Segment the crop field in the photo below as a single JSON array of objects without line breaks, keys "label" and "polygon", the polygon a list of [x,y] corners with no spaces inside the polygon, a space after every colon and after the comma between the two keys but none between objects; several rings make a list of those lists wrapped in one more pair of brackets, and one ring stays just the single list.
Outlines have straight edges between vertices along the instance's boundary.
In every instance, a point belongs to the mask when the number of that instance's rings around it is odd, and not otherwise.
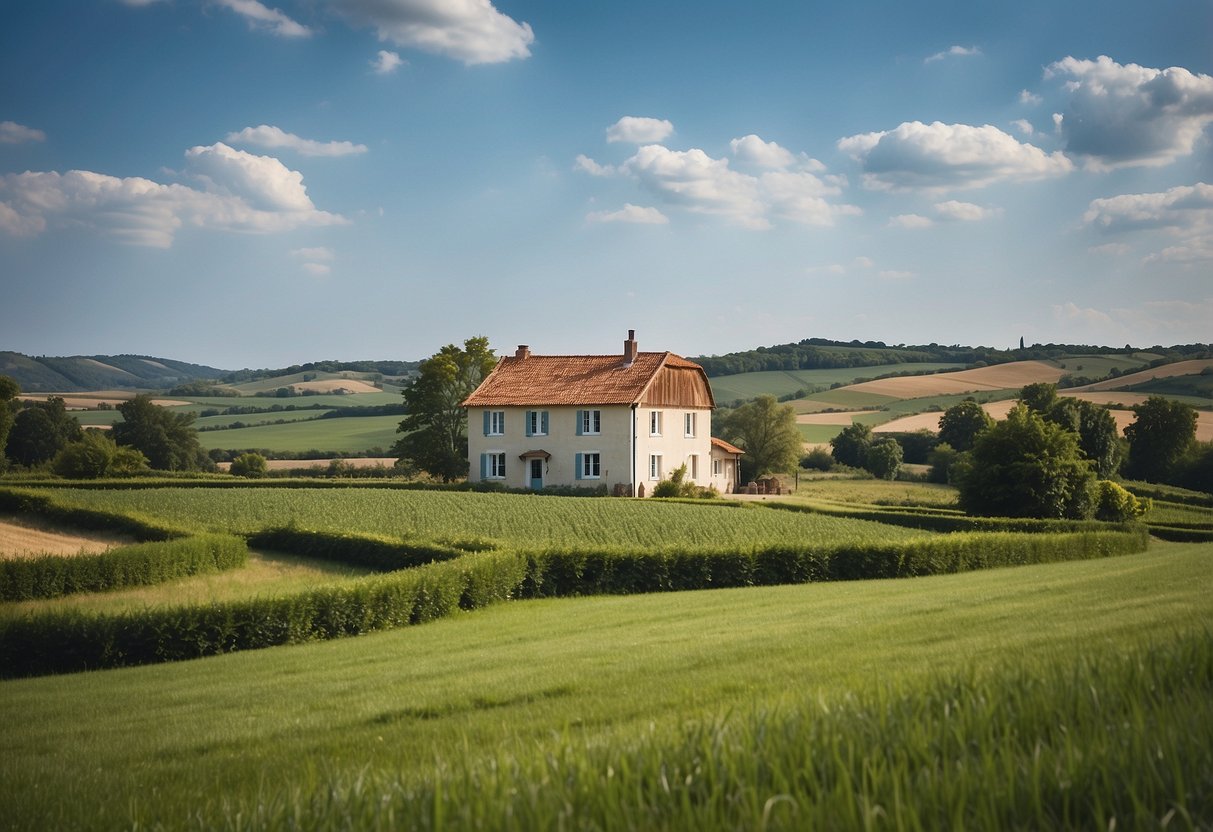
[{"label": "crop field", "polygon": [[795,497],[863,505],[910,506],[926,506],[938,508],[956,508],[957,490],[951,486],[939,484],[893,481],[874,479],[866,480],[823,478],[819,479],[802,479]]},{"label": "crop field", "polygon": [[852,385],[857,379],[870,379],[883,374],[901,372],[935,372],[960,368],[965,365],[951,363],[901,363],[862,367],[807,370],[763,371],[712,377],[710,381],[714,396],[719,403],[750,399],[766,394],[778,397],[814,387],[828,387],[834,384]]},{"label": "crop field", "polygon": [[1167,364],[1111,379],[1074,389],[1084,391],[1095,391],[1123,389],[1148,382],[1154,379],[1162,379],[1176,376],[1197,375],[1208,368],[1213,367],[1213,359],[1194,359]]},{"label": "crop field", "polygon": [[133,513],[188,528],[241,533],[289,524],[320,531],[354,532],[435,538],[483,537],[513,545],[536,546],[577,543],[592,545],[625,545],[638,547],[732,545],[744,547],[785,542],[817,542],[858,543],[882,540],[906,540],[926,533],[862,520],[773,511],[758,507],[723,503],[698,505],[603,498],[445,492],[371,488],[343,489],[279,488],[234,489],[156,488],[111,491],[50,489],[46,492],[71,504]]},{"label": "crop field", "polygon": [[415,627],[352,639],[234,654],[196,661],[0,683],[0,800],[6,825],[14,828],[325,829],[480,828],[1100,828],[1207,827],[1213,818],[1208,785],[1213,779],[1213,571],[1213,545],[1155,544],[1146,554],[928,578],[509,603]]},{"label": "crop field", "polygon": [[376,448],[388,449],[399,438],[396,430],[402,418],[399,414],[383,416],[347,417],[318,420],[300,421],[279,425],[274,424],[198,433],[199,442],[204,449],[264,449],[273,452],[301,452],[312,450],[343,452],[360,452]]},{"label": "crop field", "polygon": [[220,427],[225,428],[237,422],[247,426],[255,426],[271,424],[280,421],[291,422],[312,420],[320,418],[325,411],[321,409],[298,409],[289,411],[275,411],[234,415],[222,415],[199,417],[193,423],[193,427],[201,430],[212,429]]},{"label": "crop field", "polygon": [[193,396],[181,397],[186,403],[172,407],[175,411],[196,413],[206,409],[222,409],[239,405],[249,405],[268,408],[274,404],[291,405],[310,407],[318,406],[327,407],[352,407],[375,406],[401,403],[401,396],[398,390],[389,390],[385,392],[344,394],[322,394],[281,398],[271,397],[199,397]]}]

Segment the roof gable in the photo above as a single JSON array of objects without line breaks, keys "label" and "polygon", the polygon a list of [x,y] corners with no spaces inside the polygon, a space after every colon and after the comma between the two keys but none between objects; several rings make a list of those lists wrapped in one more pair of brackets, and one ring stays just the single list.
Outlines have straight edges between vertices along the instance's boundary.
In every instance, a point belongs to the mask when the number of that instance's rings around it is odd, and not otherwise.
[{"label": "roof gable", "polygon": [[700,366],[669,352],[637,352],[633,361],[626,363],[621,355],[589,356],[553,356],[531,355],[503,357],[481,384],[462,404],[466,407],[536,406],[631,405],[646,403],[655,396],[654,404],[713,407],[714,403],[706,375]]}]

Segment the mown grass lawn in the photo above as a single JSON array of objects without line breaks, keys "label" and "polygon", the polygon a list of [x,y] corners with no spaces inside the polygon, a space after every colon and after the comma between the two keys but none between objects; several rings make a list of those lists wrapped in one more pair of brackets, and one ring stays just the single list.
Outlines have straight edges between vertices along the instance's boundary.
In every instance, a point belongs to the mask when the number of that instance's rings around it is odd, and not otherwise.
[{"label": "mown grass lawn", "polygon": [[[485,799],[472,776],[479,766],[547,772],[552,790],[600,760],[597,749],[619,763],[625,750],[645,744],[654,756],[639,773],[616,768],[624,803],[666,772],[660,756],[681,743],[689,726],[745,722],[754,738],[725,753],[740,776],[757,762],[753,714],[762,709],[824,714],[891,684],[915,689],[928,679],[1007,669],[1028,679],[1040,668],[1093,653],[1119,655],[1147,641],[1166,642],[1182,633],[1213,633],[1213,545],[1155,544],[1147,554],[933,578],[511,603],[417,627],[360,638],[156,666],[0,683],[0,801],[5,825],[21,828],[248,828],[441,827],[442,812],[473,806],[493,825],[517,827],[484,801],[528,800],[525,789],[546,787],[525,778]],[[762,798],[753,815],[696,814],[692,793],[680,788],[664,825],[689,829],[713,819],[721,825],[760,826]],[[1019,716],[998,704],[996,687],[984,730],[1014,732]],[[1008,761],[1007,780],[1028,776],[1031,759]],[[566,827],[602,824],[571,806]],[[913,770],[906,771],[905,800],[912,800]],[[1192,736],[1205,736],[1207,707]],[[1088,685],[1097,697],[1103,680],[1093,674]],[[838,752],[861,755],[881,751],[860,747]],[[1193,771],[1193,788],[1213,771]],[[617,814],[616,826],[643,816]],[[789,814],[783,827],[798,828]]]}]

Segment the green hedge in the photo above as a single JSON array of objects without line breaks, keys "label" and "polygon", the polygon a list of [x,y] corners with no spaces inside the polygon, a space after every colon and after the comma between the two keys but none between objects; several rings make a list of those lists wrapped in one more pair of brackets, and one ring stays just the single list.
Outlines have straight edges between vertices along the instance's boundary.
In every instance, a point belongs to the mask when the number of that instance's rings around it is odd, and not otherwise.
[{"label": "green hedge", "polygon": [[769,546],[750,551],[704,551],[671,549],[637,552],[610,548],[541,550],[527,553],[527,576],[518,593],[524,597],[638,593],[825,581],[912,577],[960,572],[986,568],[1098,558],[1144,551],[1149,542],[1145,527],[1028,535],[1008,532],[955,534],[900,542],[835,546],[810,544]]},{"label": "green hedge", "polygon": [[989,567],[1098,557],[1144,550],[1148,540],[1144,528],[1061,534],[967,534],[890,544],[834,547],[807,545],[767,547],[751,551],[698,551],[675,549],[641,552],[600,548],[547,549],[523,553],[487,552],[286,596],[105,615],[60,611],[0,619],[0,676],[15,677],[184,659],[235,651],[354,635],[433,620],[461,609],[473,609],[514,598],[650,592],[832,580],[926,575]]},{"label": "green hedge", "polygon": [[1122,531],[1129,531],[1133,524],[1110,524],[1105,522],[1085,520],[1067,520],[970,516],[954,512],[942,513],[937,509],[918,510],[911,508],[853,508],[813,503],[764,502],[754,504],[769,508],[808,513],[818,513],[872,521],[942,533],[971,532],[1070,533],[1111,529]]},{"label": "green hedge", "polygon": [[34,514],[78,529],[110,531],[129,535],[141,541],[163,541],[187,536],[189,532],[137,516],[64,505],[45,495],[18,490],[0,488],[0,511],[24,514]]},{"label": "green hedge", "polygon": [[104,591],[129,586],[148,585],[196,574],[218,572],[247,564],[248,550],[244,539],[231,535],[207,534],[194,537],[120,547],[100,554],[61,556],[51,555],[0,560],[0,601],[16,601],[58,597],[72,593]]},{"label": "green hedge", "polygon": [[416,541],[379,535],[342,533],[307,530],[294,527],[277,527],[256,532],[248,536],[249,545],[259,548],[264,548],[357,566],[380,572],[388,572],[461,557],[471,551],[481,551],[492,548],[492,543],[476,540],[442,542]]},{"label": "green hedge", "polygon": [[1150,534],[1160,539],[1175,542],[1208,542],[1213,541],[1213,529],[1206,527],[1202,528],[1174,525],[1159,525],[1149,524],[1148,529]]}]

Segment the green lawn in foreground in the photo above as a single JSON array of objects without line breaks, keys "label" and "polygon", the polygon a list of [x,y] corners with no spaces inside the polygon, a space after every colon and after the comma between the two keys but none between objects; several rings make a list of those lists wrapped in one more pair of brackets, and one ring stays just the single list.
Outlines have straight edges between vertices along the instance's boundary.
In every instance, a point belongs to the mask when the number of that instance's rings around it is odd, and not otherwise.
[{"label": "green lawn in foreground", "polygon": [[484,537],[520,546],[576,543],[637,546],[734,544],[749,547],[786,541],[827,541],[838,544],[878,540],[903,540],[927,534],[921,531],[860,520],[771,510],[758,506],[706,502],[695,504],[603,498],[406,490],[379,488],[337,489],[305,488],[157,488],[125,490],[51,489],[46,492],[73,504],[140,514],[176,525],[216,531],[243,532],[293,523],[310,529],[420,536],[429,539],[448,537]]},{"label": "green lawn in foreground", "polygon": [[[999,787],[1029,786],[1022,812],[1031,812],[1031,785],[1054,772],[1034,769],[1031,738],[1017,735],[1015,708],[1000,706],[997,687],[961,707],[966,674],[1002,670],[1029,680],[1040,664],[1098,653],[1118,654],[1131,645],[1213,627],[1213,545],[1156,544],[1148,554],[919,579],[511,603],[421,626],[366,637],[173,664],[0,683],[4,754],[0,755],[0,801],[7,823],[22,828],[237,828],[258,821],[299,828],[401,828],[432,820],[434,780],[458,796],[449,812],[477,801],[479,788],[463,779],[477,764],[516,757],[560,786],[565,774],[589,766],[597,746],[667,748],[696,725],[750,725],[757,709],[833,713],[887,684],[916,686],[932,675],[959,673],[957,693],[927,704],[941,719],[949,703],[978,718],[954,744],[991,752],[1012,738],[1030,749],[1010,762]],[[764,757],[741,748],[725,760],[740,779],[772,778],[745,825],[757,826],[766,796],[802,789],[794,769],[759,775]],[[923,737],[923,761],[905,770],[902,800],[912,802],[919,778],[955,765]],[[601,782],[617,776],[620,801],[634,798],[642,784],[618,756],[605,756],[615,773],[592,767]],[[1126,722],[1139,748],[1158,742],[1164,770],[1175,739]],[[1083,696],[1113,700],[1099,675],[1077,686]],[[829,746],[841,758],[880,752],[880,746]],[[642,785],[658,789],[663,757],[653,757]],[[898,712],[879,708],[862,723],[876,730]],[[684,775],[695,776],[693,758],[688,769],[666,770],[682,795]],[[692,806],[685,806],[679,828],[703,827]],[[1188,788],[1200,790],[1212,772],[1189,771]],[[1075,825],[1108,827],[1094,808]],[[1207,734],[1207,703],[1199,713],[1191,733]],[[1129,768],[1145,774],[1155,761],[1134,758]],[[1104,783],[1105,794],[1123,796],[1126,783]],[[546,789],[541,779],[523,779],[517,789]],[[424,787],[430,800],[411,804],[410,790]],[[1064,719],[1038,705],[1031,718]],[[702,748],[716,759],[709,730]],[[488,819],[500,804],[477,806]],[[1114,720],[1147,719],[1143,711]],[[798,828],[790,814],[780,828]],[[529,804],[526,791],[510,799]]]}]

